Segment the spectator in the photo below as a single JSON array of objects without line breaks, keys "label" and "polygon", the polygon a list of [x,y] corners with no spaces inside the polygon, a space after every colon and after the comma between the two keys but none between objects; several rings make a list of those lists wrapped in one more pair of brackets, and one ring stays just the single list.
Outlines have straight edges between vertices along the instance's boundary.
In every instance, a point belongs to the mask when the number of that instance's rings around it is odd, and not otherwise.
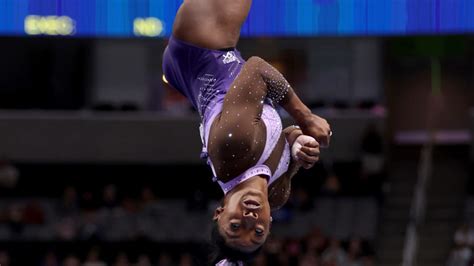
[{"label": "spectator", "polygon": [[469,228],[469,226],[465,223],[464,223],[457,229],[454,236],[454,240],[455,244],[462,247],[465,246],[473,246],[474,242],[474,234],[473,230]]},{"label": "spectator", "polygon": [[8,211],[8,215],[7,219],[10,231],[12,232],[14,237],[18,237],[19,236],[23,233],[24,228],[23,217],[23,213],[21,208],[17,205],[11,205]]},{"label": "spectator", "polygon": [[85,261],[83,265],[84,266],[107,266],[107,264],[101,260],[100,261],[100,256],[98,248],[92,248],[88,253]]},{"label": "spectator", "polygon": [[161,266],[173,266],[173,263],[171,257],[166,253],[161,253],[158,260],[158,265]]},{"label": "spectator", "polygon": [[44,223],[45,221],[45,215],[42,207],[40,203],[36,200],[35,200],[28,203],[23,210],[23,222],[27,224],[31,224],[40,225]]},{"label": "spectator", "polygon": [[58,213],[62,216],[74,216],[78,214],[79,208],[79,204],[77,195],[77,191],[73,186],[69,186],[64,189],[62,199],[58,207]]},{"label": "spectator", "polygon": [[302,256],[299,260],[299,266],[319,266],[319,259],[316,254],[315,254],[311,252],[308,252]]},{"label": "spectator", "polygon": [[3,188],[11,189],[15,188],[18,182],[19,176],[19,172],[17,168],[6,159],[1,159],[0,157],[0,187],[5,187]]},{"label": "spectator", "polygon": [[336,263],[338,262],[334,259],[330,259],[332,260],[328,260],[322,263],[322,266],[340,266]]},{"label": "spectator", "polygon": [[129,261],[128,257],[125,253],[121,253],[119,254],[118,254],[115,261],[114,266],[129,266],[131,265]]},{"label": "spectator", "polygon": [[365,266],[375,266],[375,261],[373,256],[364,256],[362,259],[362,265]]},{"label": "spectator", "polygon": [[279,252],[281,253],[277,254],[277,264],[275,265],[286,266],[290,266],[291,264],[290,260],[290,256],[289,256],[288,252]]},{"label": "spectator", "polygon": [[70,255],[63,259],[63,261],[62,266],[80,266],[80,261],[77,257],[73,255]]},{"label": "spectator", "polygon": [[468,247],[463,247],[459,246],[454,248],[451,250],[446,266],[462,266],[467,265],[472,255],[472,250]]},{"label": "spectator", "polygon": [[56,224],[55,228],[57,235],[60,240],[70,241],[76,238],[77,236],[79,225],[78,221],[73,217],[69,217],[65,216],[67,217],[61,217],[57,224]]},{"label": "spectator", "polygon": [[193,261],[192,256],[188,253],[184,253],[186,254],[182,254],[179,259],[179,263],[178,266],[193,266]]},{"label": "spectator", "polygon": [[151,263],[150,259],[148,255],[143,254],[139,256],[137,262],[135,266],[152,266]]},{"label": "spectator", "polygon": [[77,236],[80,224],[78,223],[79,217],[79,201],[76,188],[72,186],[67,186],[63,191],[61,202],[57,205],[57,211],[59,218],[55,227],[56,233],[59,239],[69,241],[75,239]]},{"label": "spectator", "polygon": [[0,265],[3,266],[10,266],[10,258],[9,254],[5,251],[0,250]]},{"label": "spectator", "polygon": [[349,242],[346,264],[345,262],[344,266],[363,266],[362,263],[361,259],[360,259],[362,251],[362,243],[360,239],[356,238],[352,238]]},{"label": "spectator", "polygon": [[96,210],[98,205],[96,199],[91,191],[84,191],[86,192],[82,193],[80,204],[82,210],[87,211]]},{"label": "spectator", "polygon": [[320,255],[325,250],[326,246],[326,239],[319,228],[315,227],[308,235],[306,239],[306,248],[307,252],[309,252]]},{"label": "spectator", "polygon": [[284,252],[283,251],[284,242],[282,239],[270,236],[265,246],[264,247],[266,255],[266,260],[268,264],[269,265],[273,265],[278,264],[279,259],[279,255]]},{"label": "spectator", "polygon": [[57,257],[55,253],[51,252],[48,252],[45,257],[42,263],[41,262],[41,266],[59,266],[59,262]]},{"label": "spectator", "polygon": [[345,252],[341,247],[340,241],[336,238],[332,238],[330,241],[329,247],[325,250],[322,256],[322,259],[323,265],[330,265],[334,264],[339,266],[340,265],[345,265],[347,257]]},{"label": "spectator", "polygon": [[141,192],[141,202],[143,206],[142,206],[143,208],[156,202],[157,200],[155,195],[153,191],[150,187],[144,187]]},{"label": "spectator", "polygon": [[265,266],[270,265],[267,261],[267,257],[264,253],[260,253],[255,259],[253,265],[256,266]]},{"label": "spectator", "polygon": [[137,204],[135,200],[127,197],[123,200],[120,208],[109,209],[107,208],[102,208],[100,211],[100,219],[103,226],[103,230],[101,232],[103,236],[106,240],[115,241],[121,241],[125,240],[136,239],[138,235],[137,229],[136,222],[138,209]]},{"label": "spectator", "polygon": [[100,235],[100,233],[99,218],[96,210],[88,210],[84,211],[82,216],[81,227],[79,231],[79,235],[81,239],[85,240],[89,240],[98,239]]},{"label": "spectator", "polygon": [[119,205],[118,204],[117,187],[115,185],[112,184],[106,185],[103,191],[103,202],[102,206],[111,209],[115,208]]},{"label": "spectator", "polygon": [[328,176],[322,188],[322,194],[328,196],[336,196],[340,194],[341,192],[341,186],[339,177],[336,175],[333,174]]},{"label": "spectator", "polygon": [[286,250],[285,250],[288,256],[289,262],[291,265],[295,263],[301,255],[302,253],[302,247],[300,241],[296,239],[289,240],[286,246]]},{"label": "spectator", "polygon": [[146,240],[152,238],[149,232],[153,232],[155,229],[156,218],[163,214],[162,213],[157,204],[158,201],[153,191],[150,187],[144,187],[141,192],[141,202],[139,202],[139,212],[137,218],[135,227],[137,240],[138,239]]}]

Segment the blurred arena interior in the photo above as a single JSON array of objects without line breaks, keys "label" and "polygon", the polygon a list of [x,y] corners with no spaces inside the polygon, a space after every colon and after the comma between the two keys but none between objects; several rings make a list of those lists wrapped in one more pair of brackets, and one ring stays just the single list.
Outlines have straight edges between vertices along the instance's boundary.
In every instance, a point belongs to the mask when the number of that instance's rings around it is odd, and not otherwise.
[{"label": "blurred arena interior", "polygon": [[[168,0],[125,1],[0,0],[0,266],[182,266],[205,265],[211,216],[221,197],[221,192],[211,179],[211,172],[199,157],[201,145],[198,131],[199,117],[185,99],[162,81],[161,59],[176,11],[182,1]],[[305,102],[318,114],[328,119],[334,132],[331,147],[323,151],[321,160],[312,170],[303,170],[294,178],[292,195],[287,205],[275,213],[271,238],[253,265],[352,266],[437,266],[465,266],[474,264],[474,163],[473,159],[474,103],[474,19],[474,2],[467,0],[423,0],[378,1],[358,0],[270,1],[256,0],[249,20],[244,26],[239,48],[245,58],[257,55],[269,61],[285,75]]]}]

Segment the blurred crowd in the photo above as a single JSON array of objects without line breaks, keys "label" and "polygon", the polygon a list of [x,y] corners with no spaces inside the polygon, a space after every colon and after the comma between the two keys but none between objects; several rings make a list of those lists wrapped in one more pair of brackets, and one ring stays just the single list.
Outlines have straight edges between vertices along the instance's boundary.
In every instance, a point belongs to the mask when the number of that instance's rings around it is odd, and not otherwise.
[{"label": "blurred crowd", "polygon": [[474,242],[474,228],[470,227],[468,224],[464,223],[465,224],[460,225],[456,231],[454,235],[454,246],[451,251],[446,265],[449,266],[469,266],[474,265],[474,256],[473,252]]},{"label": "blurred crowd", "polygon": [[[193,266],[193,259],[190,254],[186,253],[181,255],[175,261],[168,253],[163,253],[157,257],[154,262],[154,258],[146,254],[141,254],[132,258],[131,256],[124,252],[119,253],[109,261],[102,258],[99,247],[94,247],[88,252],[84,258],[74,254],[67,254],[63,256],[53,252],[49,252],[36,264],[31,266],[153,266],[151,265],[160,266]],[[5,251],[0,251],[0,265],[5,266],[18,266],[20,265],[10,258],[9,253]]]},{"label": "blurred crowd", "polygon": [[138,239],[145,236],[140,230],[140,219],[148,214],[159,211],[157,206],[158,200],[150,187],[144,187],[138,197],[125,196],[119,197],[116,184],[109,184],[103,188],[103,196],[99,197],[89,190],[79,192],[74,186],[65,187],[62,199],[49,199],[39,198],[6,200],[0,207],[0,225],[8,229],[6,236],[0,233],[0,239],[19,240],[58,240],[62,241],[81,240],[92,240],[96,239],[112,241],[131,240]]},{"label": "blurred crowd", "polygon": [[[305,236],[301,238],[280,238],[273,236],[269,239],[262,252],[251,264],[255,266],[374,266],[374,254],[372,246],[367,242],[355,237],[342,241],[338,239],[325,236],[319,229],[315,228]],[[195,266],[206,265],[202,258],[198,258],[192,254],[192,251],[168,252],[158,251],[154,253],[147,253],[131,254],[121,251],[113,253],[109,252],[103,252],[107,255],[102,255],[100,247],[94,246],[83,256],[76,254],[72,251],[66,252],[56,252],[50,251],[36,264],[31,266],[153,266]],[[0,250],[0,264],[3,266],[20,266],[11,258],[6,250]]]},{"label": "blurred crowd", "polygon": [[[161,232],[158,226],[166,227],[175,221],[183,225],[181,235],[188,231],[193,232],[197,228],[208,223],[212,212],[218,201],[208,199],[198,191],[186,200],[159,200],[150,187],[144,187],[138,197],[126,196],[119,198],[116,185],[110,184],[103,188],[103,198],[97,198],[93,192],[85,191],[80,193],[73,187],[69,186],[65,188],[61,199],[47,199],[35,198],[18,200],[13,198],[0,203],[0,240],[19,241],[37,240],[48,241],[98,240],[105,241],[121,241],[144,240],[159,241],[164,238],[172,238],[168,232]],[[287,204],[273,215],[276,222],[288,223],[301,213],[311,213],[315,211],[315,202],[319,202],[325,198],[338,198],[339,182],[330,176],[322,187],[321,196],[317,199],[313,198],[308,191],[300,187],[295,187]],[[190,216],[195,217],[195,224],[186,224],[183,219]],[[202,239],[196,234],[189,235],[189,239]],[[335,208],[340,205],[329,205]]]},{"label": "blurred crowd", "polygon": [[[158,222],[164,214],[162,209],[157,208],[164,200],[158,198],[150,187],[144,186],[136,197],[122,193],[115,183],[104,186],[100,195],[88,190],[80,191],[72,185],[66,187],[61,198],[56,200],[26,199],[20,201],[8,199],[9,204],[0,204],[0,238],[2,237],[1,228],[8,228],[8,233],[3,243],[15,242],[46,241],[43,243],[86,243],[99,243],[100,248],[94,248],[86,253],[75,253],[74,249],[66,251],[47,252],[44,257],[31,255],[31,261],[42,261],[36,266],[145,266],[149,265],[160,266],[202,266],[202,258],[196,259],[192,249],[184,251],[180,249],[164,253],[159,249],[154,253],[139,254],[135,252],[130,253],[119,251],[107,252],[106,256],[101,256],[100,249],[106,250],[110,243],[136,242],[139,249],[150,250],[149,245],[155,240],[150,238],[150,233],[142,225],[144,214],[156,213],[150,218]],[[345,239],[338,239],[316,228],[301,238],[287,238],[274,233],[265,246],[264,251],[254,262],[255,266],[273,265],[292,266],[369,266],[374,265],[374,253],[369,240],[352,237]],[[292,220],[298,212],[310,212],[313,208],[314,200],[307,190],[297,187],[293,192],[288,204],[280,211],[274,214],[277,223],[285,223]],[[210,201],[198,193],[184,204],[187,215],[202,213],[205,225],[209,223]],[[321,188],[321,193],[331,198],[338,197],[338,186],[333,177],[328,177]],[[0,241],[0,266],[22,266],[23,264],[15,263],[15,257],[6,251],[1,251],[2,245]],[[188,224],[183,219],[174,223],[179,225],[180,231],[186,230],[181,225]],[[154,226],[151,230],[162,231],[166,229]],[[167,232],[173,236],[179,232]],[[47,228],[45,231],[38,228]]]},{"label": "blurred crowd", "polygon": [[[80,253],[73,250],[43,252],[36,258],[30,257],[31,261],[41,261],[37,266],[144,266],[148,265],[165,266],[203,265],[198,263],[193,249],[150,252],[124,252],[117,250],[105,252],[111,243],[138,242],[145,249],[151,245],[179,234],[189,237],[188,231],[208,237],[205,232],[189,228],[188,224],[203,222],[208,226],[211,212],[222,194],[214,184],[201,182],[208,172],[200,172],[191,166],[147,168],[141,170],[134,168],[91,168],[80,166],[41,166],[41,168],[17,166],[7,160],[0,160],[0,266],[21,266],[12,251],[16,250],[7,243],[13,242],[26,243],[37,241],[44,243],[97,243],[97,248],[88,247],[89,251]],[[290,223],[301,213],[311,213],[316,209],[315,202],[322,198],[331,199],[372,198],[381,200],[386,175],[383,141],[375,126],[370,126],[366,131],[360,145],[360,160],[354,161],[320,162],[311,171],[301,171],[294,180],[291,196],[286,206],[273,216],[276,224]],[[358,238],[356,230],[353,237],[337,237],[333,233],[316,228],[303,237],[297,238],[274,234],[265,246],[264,251],[255,261],[256,266],[270,265],[353,266],[374,266],[374,258],[370,240]],[[170,193],[169,187],[179,186],[179,180],[170,179],[166,187],[155,178],[157,171],[162,175],[174,174],[180,176],[194,175],[201,177],[189,181],[188,186]],[[179,231],[174,232],[161,226],[166,223],[168,227],[173,219],[181,224]],[[186,217],[192,215],[201,217],[190,222],[180,218],[163,218],[177,215],[178,210]],[[179,202],[179,206],[167,206],[169,202]],[[340,205],[327,205],[336,208]],[[130,176],[134,177],[130,183]]]},{"label": "blurred crowd", "polygon": [[[160,207],[166,205],[167,199],[163,199],[149,186],[144,185],[139,189],[139,193],[127,193],[127,188],[117,184],[107,184],[100,189],[93,190],[69,186],[64,187],[60,198],[46,198],[24,197],[3,198],[0,202],[0,251],[3,243],[16,242],[42,241],[46,243],[88,243],[92,241],[105,250],[111,241],[117,243],[139,241],[138,247],[146,248],[153,242],[152,231],[168,231],[167,234],[175,235],[183,232],[171,232],[146,221],[160,222],[164,215],[176,215],[176,211],[169,213]],[[346,239],[338,239],[318,229],[314,230],[302,238],[287,238],[274,234],[265,247],[264,252],[254,261],[256,266],[273,265],[349,266],[371,266],[374,260],[371,241],[354,237]],[[196,262],[192,249],[186,252],[177,251],[140,254],[119,252],[102,256],[97,248],[87,253],[75,253],[74,249],[67,252],[48,252],[44,257],[31,255],[30,260],[41,261],[37,266],[144,266],[148,265],[165,266],[205,265]],[[305,183],[296,183],[288,203],[284,208],[274,215],[276,224],[291,222],[297,213],[314,211],[315,197],[351,199],[346,195],[376,195],[361,191],[357,192],[355,188],[364,187],[364,183],[346,178],[339,178],[338,173],[334,172],[330,174],[324,174],[319,181],[320,186],[316,193],[314,187],[305,187]],[[209,212],[216,201],[207,197],[197,189],[192,195],[185,200],[181,199],[184,215],[202,215],[205,225],[209,224]],[[23,266],[15,262],[14,256],[3,250],[0,254],[0,265],[5,266]],[[189,224],[183,220],[178,220],[179,224]],[[196,233],[204,234],[207,240],[208,235],[204,231]],[[185,227],[180,226],[180,231],[186,231]],[[357,183],[361,186],[350,186]]]},{"label": "blurred crowd", "polygon": [[286,239],[286,240],[275,238],[270,239],[266,245],[264,251],[255,261],[254,266],[278,265],[287,266],[291,265],[306,266],[374,266],[374,259],[372,247],[367,242],[355,237],[342,241],[338,239],[325,236],[320,230],[316,228],[310,232],[302,239]]}]

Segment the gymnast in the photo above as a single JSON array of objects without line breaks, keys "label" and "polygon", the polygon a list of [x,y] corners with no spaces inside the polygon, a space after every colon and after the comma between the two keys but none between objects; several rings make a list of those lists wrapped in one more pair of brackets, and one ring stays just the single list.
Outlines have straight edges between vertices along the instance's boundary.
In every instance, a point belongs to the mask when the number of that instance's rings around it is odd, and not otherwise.
[{"label": "gymnast", "polygon": [[[297,96],[288,82],[275,68],[259,57],[251,57],[246,62],[235,48],[240,36],[240,29],[251,8],[252,0],[184,0],[176,16],[171,37],[163,57],[164,81],[187,97],[198,111],[202,120],[200,131],[203,144],[202,157],[206,159],[214,174],[214,181],[218,183],[224,194],[220,207],[216,209],[213,217],[214,225],[211,236],[216,250],[211,263],[218,265],[243,265],[258,254],[269,234],[272,220],[270,212],[283,206],[289,198],[291,187],[291,179],[301,166],[309,170],[319,159],[320,146],[328,146],[332,133],[326,120],[312,113]],[[298,125],[283,129],[281,119],[275,109],[277,105],[287,111]]]}]

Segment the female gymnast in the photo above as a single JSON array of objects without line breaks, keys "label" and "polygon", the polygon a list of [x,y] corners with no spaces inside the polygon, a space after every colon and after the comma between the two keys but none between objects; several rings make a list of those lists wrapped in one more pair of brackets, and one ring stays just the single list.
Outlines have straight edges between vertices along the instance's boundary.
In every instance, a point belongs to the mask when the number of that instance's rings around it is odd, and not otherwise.
[{"label": "female gymnast", "polygon": [[[174,23],[172,36],[164,53],[163,62],[164,80],[187,97],[198,111],[202,119],[201,134],[203,145],[203,158],[207,158],[214,175],[214,181],[218,183],[225,194],[220,207],[215,210],[212,237],[216,248],[216,252],[213,263],[217,265],[241,265],[250,260],[258,253],[269,234],[271,223],[270,211],[277,209],[284,205],[288,199],[291,188],[291,179],[300,167],[310,168],[319,160],[320,144],[327,146],[332,133],[326,120],[314,114],[303,104],[285,78],[272,66],[260,58],[251,56],[246,62],[235,48],[240,36],[240,29],[251,8],[252,0],[185,0],[178,12]],[[283,130],[281,120],[275,109],[276,104],[282,106],[294,119],[298,125],[289,127]]]}]

